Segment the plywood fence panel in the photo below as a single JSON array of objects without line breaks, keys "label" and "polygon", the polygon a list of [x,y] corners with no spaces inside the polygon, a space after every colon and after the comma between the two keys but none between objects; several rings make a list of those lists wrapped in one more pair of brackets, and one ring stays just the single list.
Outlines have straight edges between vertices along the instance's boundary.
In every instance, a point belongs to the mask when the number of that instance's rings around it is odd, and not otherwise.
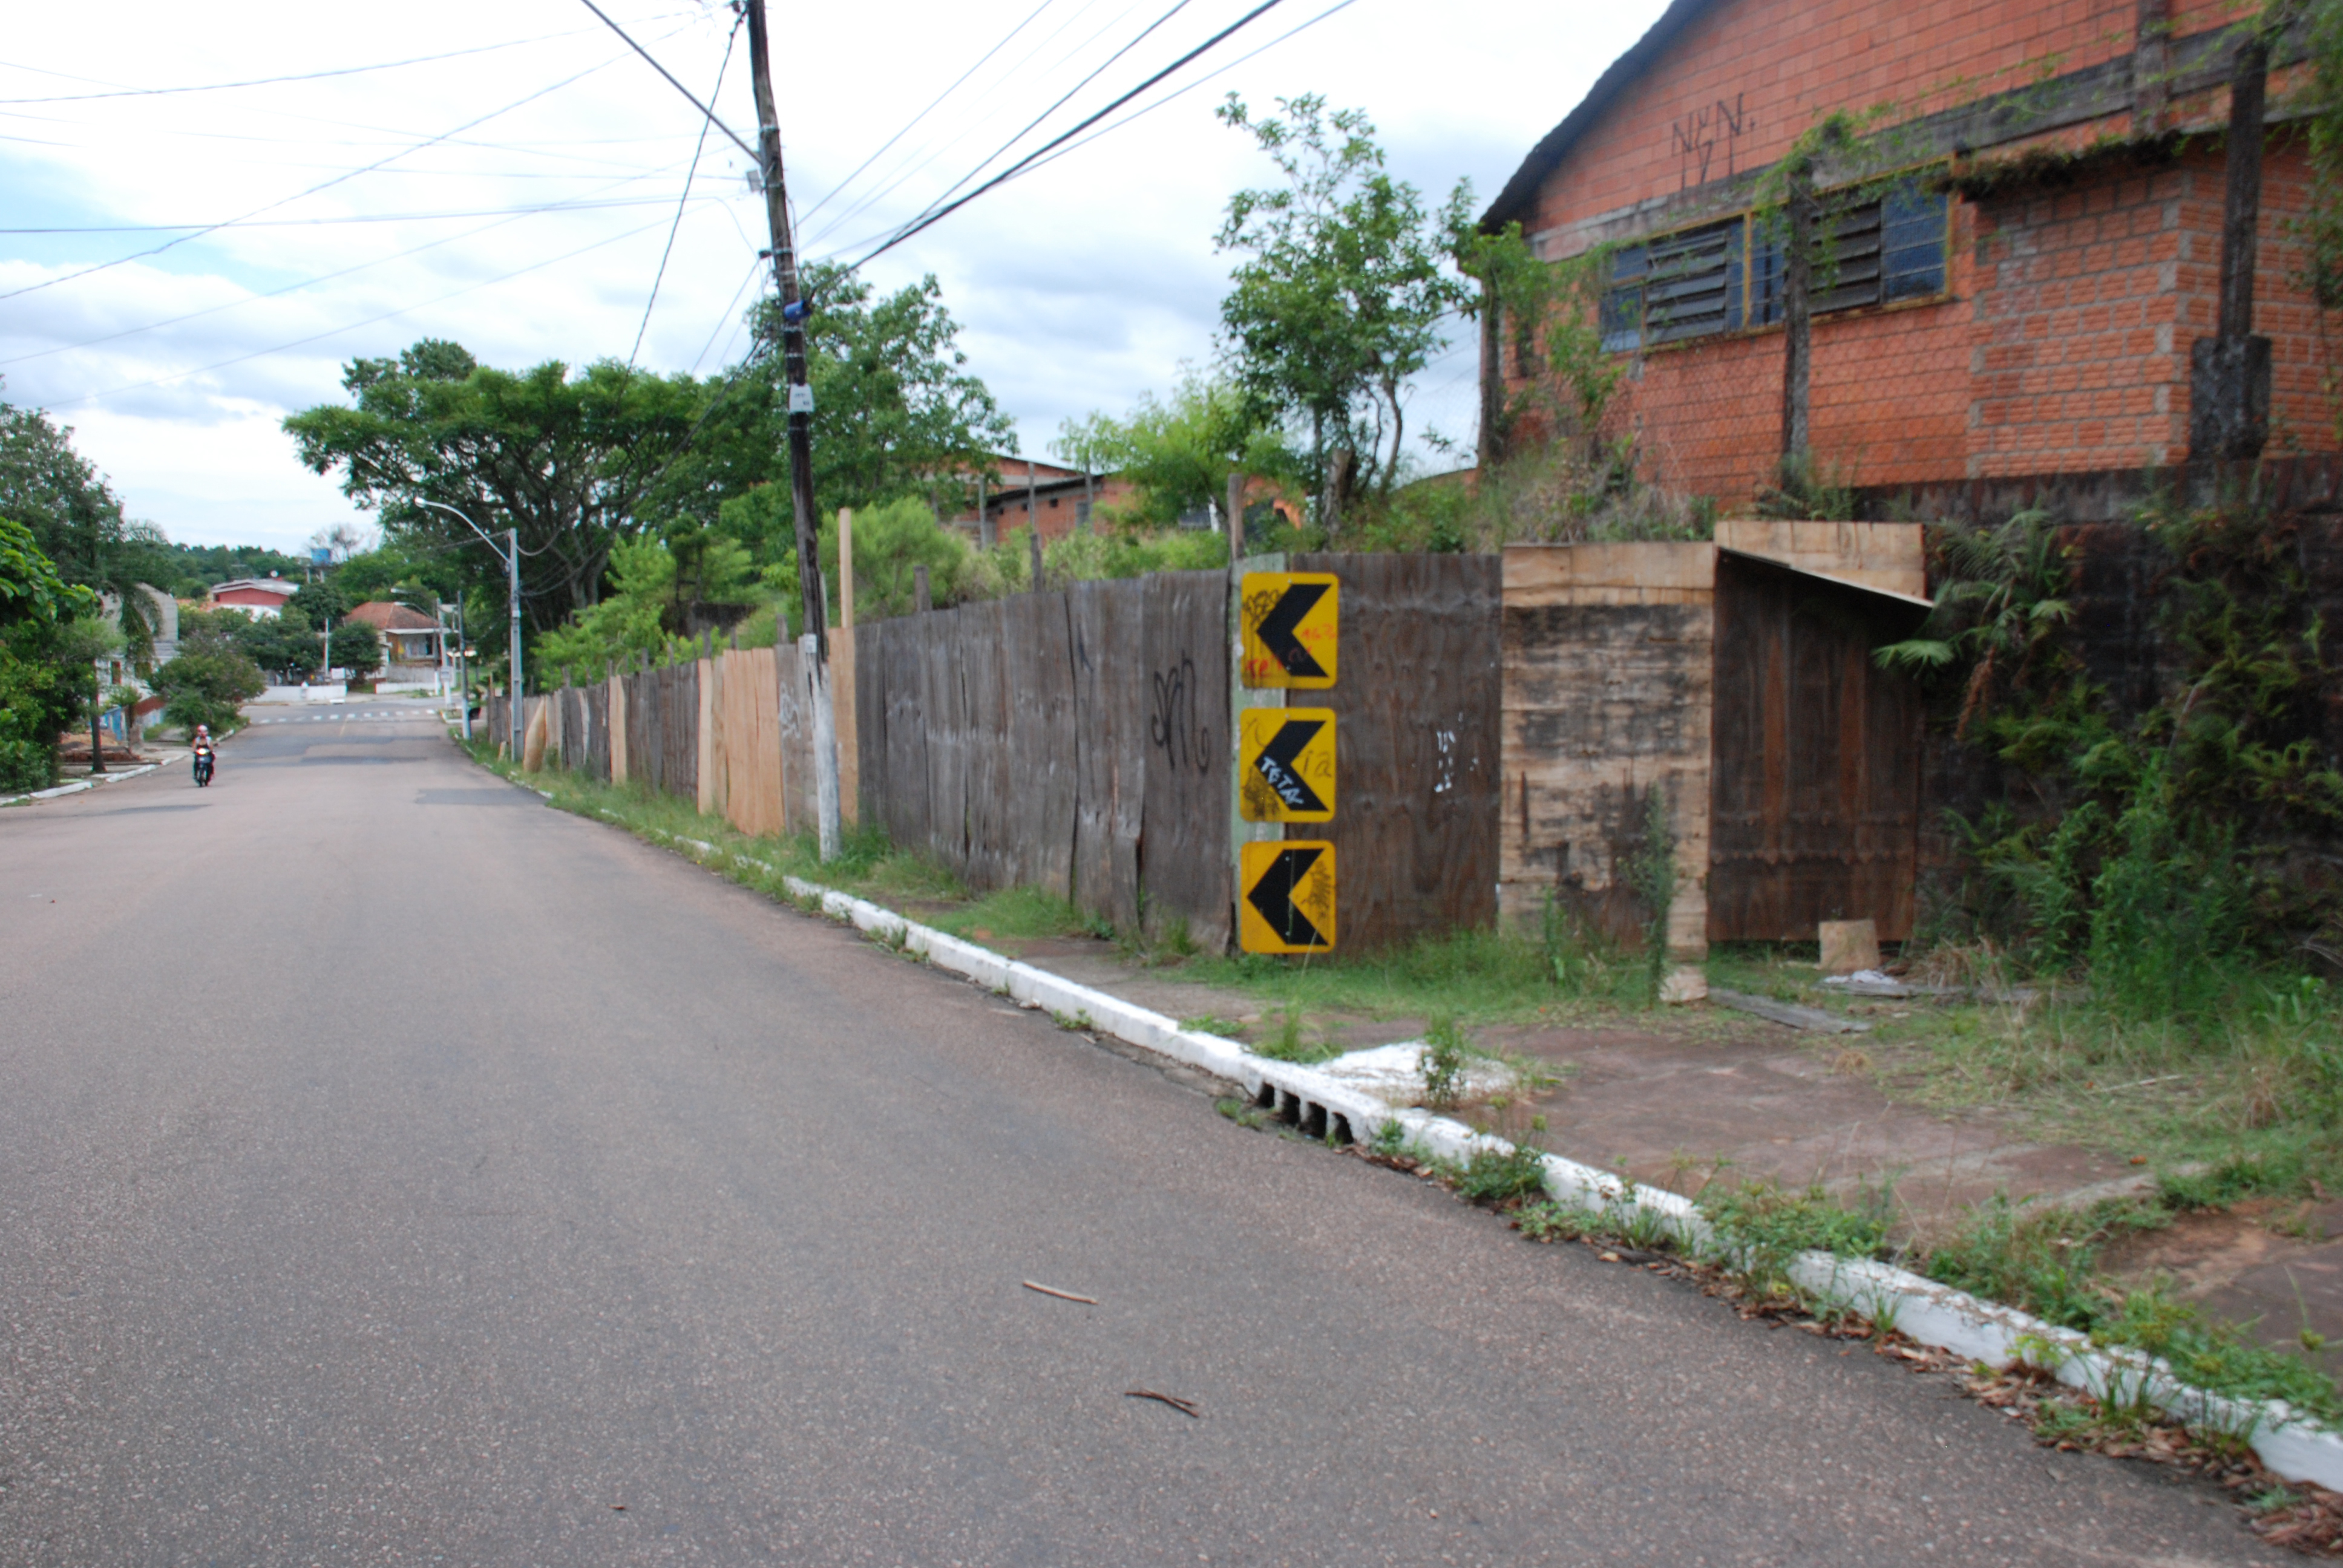
[{"label": "plywood fence panel", "polygon": [[926,643],[906,621],[889,622],[885,708],[887,772],[886,821],[894,842],[909,848],[932,847],[935,832],[929,753],[931,735],[925,710]]},{"label": "plywood fence panel", "polygon": [[1069,639],[1075,768],[1071,865],[1072,898],[1081,906],[1126,930],[1139,925],[1139,854],[1144,797],[1146,680],[1137,652],[1142,624],[1142,580],[1078,582],[1068,592]]},{"label": "plywood fence panel", "polygon": [[[1011,886],[1017,880],[1020,776],[1022,769],[1008,754],[1011,684],[1018,678],[1010,644],[1011,599],[968,605],[950,613],[952,660],[960,673],[963,719],[960,756],[966,791],[966,839],[959,868],[972,889],[986,890]],[[918,621],[933,621],[930,615],[913,618]]]},{"label": "plywood fence panel", "polygon": [[1148,728],[1140,871],[1148,921],[1184,917],[1194,940],[1208,950],[1223,950],[1231,941],[1233,881],[1228,824],[1232,753],[1228,718],[1228,577],[1222,571],[1153,574],[1146,578],[1140,644]]},{"label": "plywood fence panel", "polygon": [[1820,920],[1871,918],[1884,939],[1901,940],[1911,933],[1918,848],[1922,707],[1912,683],[1876,667],[1873,648],[1910,635],[1919,611],[1757,562],[1727,558],[1720,566],[1717,617],[1715,768],[1709,929],[1713,940],[1811,940]]},{"label": "plywood fence panel", "polygon": [[1013,880],[1069,900],[1072,895],[1078,751],[1074,723],[1074,678],[1065,592],[1021,595],[1003,602],[1009,679],[1006,733],[1001,749],[1010,789]]},{"label": "plywood fence panel", "polygon": [[1501,657],[1499,561],[1489,556],[1295,554],[1288,561],[1292,571],[1332,572],[1342,583],[1339,679],[1332,689],[1288,692],[1289,705],[1329,708],[1336,714],[1337,807],[1331,823],[1288,825],[1287,838],[1332,839],[1337,849],[1340,946],[1353,951],[1392,946],[1452,928],[1491,925],[1497,911]]},{"label": "plywood fence panel", "polygon": [[968,863],[968,722],[959,635],[963,618],[975,606],[923,616],[914,631],[920,667],[920,711],[927,726],[926,764],[927,769],[928,849],[946,865],[964,873]]},{"label": "plywood fence panel", "polygon": [[1651,914],[1631,885],[1630,865],[1645,845],[1648,802],[1658,791],[1674,845],[1676,889],[1669,911],[1668,942],[1680,956],[1694,957],[1706,946],[1715,592],[1677,602],[1618,602],[1638,574],[1689,596],[1685,583],[1704,575],[1714,584],[1715,549],[1705,543],[1511,548],[1503,557],[1502,729],[1503,797],[1499,816],[1500,911],[1506,919],[1534,922],[1550,895],[1620,937],[1638,935]]},{"label": "plywood fence panel", "polygon": [[835,739],[838,754],[840,803],[842,821],[850,827],[860,822],[860,713],[858,649],[856,628],[834,628],[830,639]]}]

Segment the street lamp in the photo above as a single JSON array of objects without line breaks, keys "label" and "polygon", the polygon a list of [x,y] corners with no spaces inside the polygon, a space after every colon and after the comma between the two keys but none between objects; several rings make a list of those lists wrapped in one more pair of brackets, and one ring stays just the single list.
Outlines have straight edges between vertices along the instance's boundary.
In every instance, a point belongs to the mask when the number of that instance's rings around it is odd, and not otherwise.
[{"label": "street lamp", "polygon": [[521,759],[523,748],[520,692],[522,689],[522,646],[519,563],[517,529],[508,529],[507,548],[500,549],[493,538],[468,515],[453,506],[420,498],[419,505],[449,513],[466,523],[508,567],[510,631],[508,685],[509,755],[516,766]]}]

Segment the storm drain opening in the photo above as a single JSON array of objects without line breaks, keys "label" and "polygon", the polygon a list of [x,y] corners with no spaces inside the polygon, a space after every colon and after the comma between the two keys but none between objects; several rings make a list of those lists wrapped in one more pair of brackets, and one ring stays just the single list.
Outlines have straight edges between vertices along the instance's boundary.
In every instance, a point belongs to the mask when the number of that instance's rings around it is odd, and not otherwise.
[{"label": "storm drain opening", "polygon": [[1253,1105],[1260,1109],[1270,1109],[1275,1107],[1278,1092],[1274,1085],[1264,1080],[1253,1093]]},{"label": "storm drain opening", "polygon": [[1303,1135],[1315,1139],[1324,1138],[1326,1131],[1328,1114],[1323,1106],[1304,1101],[1300,1107],[1299,1126]]},{"label": "storm drain opening", "polygon": [[1355,1141],[1347,1116],[1337,1113],[1331,1117],[1331,1125],[1325,1135],[1331,1142],[1339,1145],[1352,1145]]},{"label": "storm drain opening", "polygon": [[1279,1091],[1275,1111],[1276,1120],[1287,1124],[1299,1123],[1302,1103],[1299,1096],[1289,1091]]}]

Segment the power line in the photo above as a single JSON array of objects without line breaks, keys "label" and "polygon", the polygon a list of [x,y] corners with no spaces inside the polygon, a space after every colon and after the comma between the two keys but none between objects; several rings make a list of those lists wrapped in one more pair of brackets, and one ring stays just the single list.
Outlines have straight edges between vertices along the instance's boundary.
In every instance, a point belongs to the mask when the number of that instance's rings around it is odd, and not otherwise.
[{"label": "power line", "polygon": [[576,35],[578,29],[396,61],[222,83],[168,87],[123,88],[90,93],[0,99],[0,105],[48,104],[215,92],[324,79],[388,70],[494,52]]},{"label": "power line", "polygon": [[163,385],[317,342],[434,306],[548,266],[655,229],[656,222],[603,238],[559,255],[423,301],[267,347],[149,380],[108,388],[69,400],[56,407],[66,407]]},{"label": "power line", "polygon": [[1262,4],[1140,84],[983,184],[945,206],[930,210],[851,265],[849,270],[858,269],[1023,171],[1028,166],[1185,66],[1279,5],[1282,0],[1262,0]]},{"label": "power line", "polygon": [[[644,206],[667,206],[666,196],[651,197],[582,198],[507,207],[424,212],[355,215],[237,222],[235,226],[255,229],[462,220],[481,217],[499,217]],[[226,225],[172,224],[40,227],[0,227],[0,235],[55,236],[154,232],[217,228]],[[669,171],[662,169],[628,176],[623,183]]]},{"label": "power line", "polygon": [[1242,55],[1107,126],[1045,158],[1039,159],[1031,166],[1035,169],[1073,152],[1202,86],[1355,4],[1357,0],[1337,0],[1336,4]]},{"label": "power line", "polygon": [[[940,144],[932,144],[914,153],[887,176],[882,186],[865,195],[825,226],[821,232],[824,236],[836,231],[898,189],[990,124],[990,119],[978,116]],[[1082,5],[1063,20],[988,86],[970,109],[977,112],[1007,90],[1054,40],[1090,12],[1098,0],[1085,0]],[[1114,17],[1116,21],[1134,7],[1127,6]]]},{"label": "power line", "polygon": [[1122,56],[1184,9],[1191,0],[1175,0],[1170,8],[1103,61],[1037,116],[931,202],[931,207],[980,173],[983,168],[1005,154]]},{"label": "power line", "polygon": [[229,301],[168,318],[145,323],[88,340],[57,345],[0,361],[0,366],[13,365],[94,347],[177,325],[259,301],[297,292],[312,286],[488,233],[542,209],[530,209],[498,217],[496,221],[456,234],[445,236],[403,250],[254,294],[246,294]]},{"label": "power line", "polygon": [[514,110],[567,86],[615,63],[615,59],[605,61],[438,136],[395,153],[371,165],[336,176],[293,196],[276,201],[235,218],[210,225],[152,248],[1,293],[1,302],[159,254],[208,234],[247,222],[259,216],[360,176],[412,152],[416,152]]},{"label": "power line", "polygon": [[1041,4],[1001,37],[987,53],[910,120],[854,170],[837,184],[803,216],[807,221],[855,180],[922,120],[947,99],[1047,8],[1054,0],[1041,0]]},{"label": "power line", "polygon": [[[630,367],[639,355],[683,216],[689,203],[691,186],[705,144],[709,120],[702,118],[692,158],[668,239],[662,254],[628,362]],[[717,78],[709,95],[711,103],[719,96],[739,26],[739,17],[729,34]]]},{"label": "power line", "polygon": [[637,42],[591,0],[580,1],[598,17],[700,112],[709,124],[712,125],[762,166],[759,154],[715,116],[712,110],[702,104],[642,45]]}]

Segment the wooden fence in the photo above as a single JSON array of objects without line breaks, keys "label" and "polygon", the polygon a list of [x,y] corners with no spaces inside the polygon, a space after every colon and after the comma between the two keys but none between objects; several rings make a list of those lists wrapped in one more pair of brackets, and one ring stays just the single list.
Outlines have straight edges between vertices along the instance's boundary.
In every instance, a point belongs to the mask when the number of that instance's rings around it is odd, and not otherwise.
[{"label": "wooden fence", "polygon": [[[1206,951],[1232,945],[1235,889],[1231,573],[1201,570],[1095,583],[870,623],[833,634],[843,811],[950,868],[973,891],[1032,885],[1127,930],[1180,920]],[[1333,690],[1294,693],[1294,703],[1335,709],[1341,805],[1333,823],[1285,831],[1337,844],[1342,948],[1370,949],[1456,926],[1489,924],[1496,912],[1500,569],[1494,558],[1313,555],[1246,565],[1334,573],[1342,581],[1342,680]],[[547,757],[594,777],[647,783],[759,835],[814,827],[810,686],[796,648],[739,650],[527,700],[528,718],[548,703]],[[502,699],[490,699],[484,734],[502,737]]]}]

